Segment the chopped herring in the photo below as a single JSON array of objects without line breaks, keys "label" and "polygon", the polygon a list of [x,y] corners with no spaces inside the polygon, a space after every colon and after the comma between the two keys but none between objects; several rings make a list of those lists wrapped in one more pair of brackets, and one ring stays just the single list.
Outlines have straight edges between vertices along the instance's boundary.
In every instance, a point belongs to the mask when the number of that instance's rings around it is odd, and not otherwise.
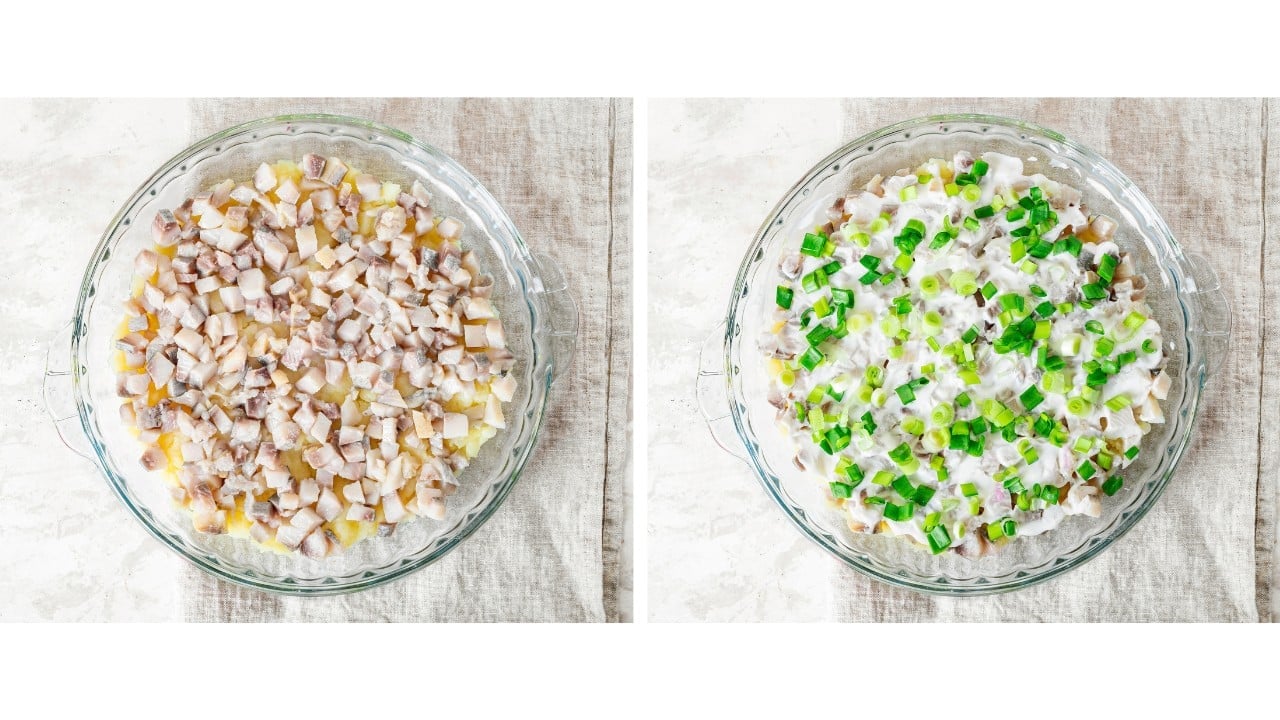
[{"label": "chopped herring", "polygon": [[160,210],[152,224],[154,247],[142,250],[135,260],[135,286],[116,345],[122,421],[136,429],[145,447],[140,460],[146,470],[170,472],[176,497],[191,510],[196,530],[209,533],[240,532],[259,542],[319,559],[363,537],[391,535],[396,524],[417,515],[443,520],[446,499],[457,490],[455,476],[505,424],[501,404],[514,396],[514,360],[491,300],[493,281],[461,247],[462,222],[433,214],[430,195],[418,181],[405,193],[396,185],[350,169],[343,161],[308,153],[300,163],[263,163],[246,184],[227,180],[172,210]]}]

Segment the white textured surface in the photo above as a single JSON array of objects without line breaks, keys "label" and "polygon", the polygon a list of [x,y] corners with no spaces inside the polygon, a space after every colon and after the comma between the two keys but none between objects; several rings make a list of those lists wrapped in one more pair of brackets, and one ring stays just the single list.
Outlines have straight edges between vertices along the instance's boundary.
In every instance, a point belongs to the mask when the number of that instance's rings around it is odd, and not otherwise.
[{"label": "white textured surface", "polygon": [[170,620],[178,615],[174,580],[181,561],[152,539],[111,494],[92,464],[64,447],[44,412],[40,392],[48,341],[70,318],[85,262],[116,209],[151,172],[186,142],[185,101],[1,101],[0,109],[0,214],[5,220],[6,261],[0,268],[0,410],[0,560],[0,620]]},{"label": "white textured surface", "polygon": [[[1277,250],[1262,239],[1276,227],[1276,193],[1250,185],[1267,170],[1268,114],[1275,123],[1275,102],[1119,101],[1097,112],[1098,102],[1070,100],[957,102],[936,100],[738,101],[651,101],[650,136],[650,460],[652,471],[649,581],[651,617],[656,620],[998,620],[1017,619],[1268,620],[1274,599],[1275,470],[1280,456],[1274,434],[1256,429],[1276,419],[1275,373],[1262,373],[1262,393],[1248,362],[1273,366],[1279,351],[1266,329],[1273,320]],[[1225,248],[1218,270],[1237,317],[1227,367],[1215,379],[1196,439],[1177,481],[1141,527],[1085,569],[1030,591],[979,600],[934,599],[888,588],[851,572],[800,537],[761,491],[752,471],[716,447],[699,416],[693,395],[698,346],[723,315],[740,257],[771,206],[806,170],[841,143],[892,121],[960,108],[1001,112],[1058,127],[1120,162],[1161,208],[1174,208],[1173,228],[1188,248],[1208,253]],[[1203,174],[1229,176],[1245,190],[1210,202],[1164,157],[1179,141],[1203,155],[1184,154]],[[1192,508],[1221,507],[1194,501],[1196,479],[1232,501],[1231,508],[1208,518],[1194,517]],[[1177,542],[1161,546],[1152,537],[1199,544],[1194,552],[1177,552]],[[1155,547],[1150,560],[1140,552],[1143,543]],[[1272,222],[1263,221],[1263,199]],[[1063,606],[1074,612],[1043,613]]]},{"label": "white textured surface", "polygon": [[[0,606],[0,621],[73,621],[176,620],[184,618],[183,579],[196,572],[150,537],[111,494],[93,465],[63,446],[44,410],[40,390],[49,339],[70,319],[84,265],[111,217],[137,186],[164,161],[191,142],[194,126],[189,101],[0,101],[0,216],[7,219],[7,262],[0,266],[0,367],[0,465]],[[621,620],[630,619],[630,581],[621,581]],[[629,577],[629,549],[621,549],[622,572]],[[628,465],[625,453],[609,460],[620,470]],[[615,429],[626,444],[630,429],[621,424]],[[613,200],[621,204],[629,201],[629,173],[626,192]],[[618,284],[618,293],[629,301],[630,289]],[[590,448],[589,457],[603,456],[603,448]],[[629,347],[629,335],[621,334],[620,347]],[[618,313],[619,322],[629,322],[629,316]],[[630,473],[622,473],[625,479],[629,495]],[[625,384],[627,372],[614,379]]]},{"label": "white textured surface", "polygon": [[828,577],[833,560],[797,532],[766,496],[748,467],[717,447],[696,409],[694,390],[700,344],[725,316],[728,296],[741,256],[771,207],[805,171],[838,144],[841,116],[840,101],[654,101],[649,102],[649,351],[650,441],[649,616],[654,621],[817,621],[829,616]]}]

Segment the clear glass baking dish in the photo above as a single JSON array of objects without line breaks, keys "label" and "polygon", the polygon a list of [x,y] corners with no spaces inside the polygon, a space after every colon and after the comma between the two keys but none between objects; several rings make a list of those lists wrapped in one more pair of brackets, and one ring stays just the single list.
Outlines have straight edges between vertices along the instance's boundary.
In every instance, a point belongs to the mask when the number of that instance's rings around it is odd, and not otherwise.
[{"label": "clear glass baking dish", "polygon": [[[290,115],[247,122],[199,141],[166,163],[132,195],[109,225],[85,270],[73,319],[50,345],[44,383],[45,403],[66,445],[94,462],[123,504],[154,537],[201,569],[226,580],[267,591],[303,595],[333,594],[365,589],[402,577],[434,562],[468,537],[495,512],[516,482],[535,444],[555,383],[573,359],[578,313],[561,271],[549,257],[531,252],[505,211],[473,176],[446,154],[395,129],[361,119],[327,115]],[[466,223],[463,242],[495,280],[494,302],[502,316],[509,346],[516,357],[519,390],[506,410],[508,428],[492,439],[460,477],[460,488],[450,500],[444,521],[421,519],[401,524],[392,536],[361,541],[342,553],[321,560],[260,550],[248,539],[195,533],[188,513],[171,502],[163,479],[144,470],[137,461],[142,449],[120,422],[112,362],[113,342],[130,289],[133,258],[140,249],[151,246],[151,223],[158,209],[170,208],[224,178],[248,180],[261,161],[298,160],[308,152],[340,157],[351,166],[407,187],[417,178],[430,190],[436,212],[460,218]]]},{"label": "clear glass baking dish", "polygon": [[[1132,528],[1149,511],[1171,480],[1193,432],[1204,386],[1226,350],[1230,332],[1230,310],[1209,260],[1184,253],[1158,212],[1136,186],[1108,161],[1060,134],[1019,120],[979,115],[943,115],[916,119],[889,126],[853,141],[818,163],[771,211],[743,258],[724,321],[703,344],[696,390],[699,406],[718,444],[748,464],[756,472],[766,492],[804,535],[857,571],[893,585],[933,594],[972,595],[1011,591],[1053,578],[1087,562]],[[1172,387],[1164,406],[1167,421],[1144,438],[1139,459],[1126,474],[1126,485],[1115,497],[1105,498],[1101,518],[1073,517],[1050,534],[1020,539],[999,551],[974,560],[950,553],[934,556],[901,538],[849,531],[839,510],[828,502],[819,479],[793,466],[794,446],[778,429],[775,409],[766,402],[767,378],[758,344],[776,284],[776,269],[784,248],[793,248],[805,231],[826,222],[825,212],[837,196],[864,185],[876,172],[886,175],[934,157],[950,158],[961,148],[975,152],[995,151],[1021,157],[1029,170],[1080,189],[1091,212],[1109,215],[1120,224],[1115,239],[1149,280],[1148,301],[1162,327]]]}]

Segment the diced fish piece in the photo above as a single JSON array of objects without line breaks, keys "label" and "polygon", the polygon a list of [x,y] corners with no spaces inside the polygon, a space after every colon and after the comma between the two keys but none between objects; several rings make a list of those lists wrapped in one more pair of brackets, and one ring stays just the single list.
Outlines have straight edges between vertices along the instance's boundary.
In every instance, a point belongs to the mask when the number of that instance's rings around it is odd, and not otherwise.
[{"label": "diced fish piece", "polygon": [[312,468],[319,469],[327,466],[335,461],[340,460],[338,453],[331,445],[326,444],[316,447],[311,448],[303,452],[304,459]]},{"label": "diced fish piece", "polygon": [[322,171],[319,175],[319,179],[331,186],[336,186],[341,183],[348,170],[347,166],[339,159],[335,157],[329,157],[325,163]]},{"label": "diced fish piece", "polygon": [[397,237],[405,229],[407,222],[405,210],[397,205],[383,211],[379,216],[375,225],[375,231],[377,239],[389,241]]},{"label": "diced fish piece", "polygon": [[229,286],[218,289],[219,296],[223,304],[226,308],[228,312],[240,312],[244,310],[245,306],[243,294],[238,286]]},{"label": "diced fish piece", "polygon": [[490,300],[488,298],[472,297],[468,303],[464,311],[465,318],[469,320],[490,319],[496,316]]},{"label": "diced fish piece", "polygon": [[275,194],[280,201],[291,204],[296,204],[300,198],[301,194],[297,185],[292,178],[287,178],[278,184],[275,190]]},{"label": "diced fish piece", "polygon": [[181,231],[180,225],[172,212],[168,210],[160,210],[153,221],[153,240],[160,247],[170,247],[177,244]]},{"label": "diced fish piece", "polygon": [[156,446],[150,446],[144,452],[140,458],[141,465],[148,471],[155,471],[167,466],[167,457],[162,449]]},{"label": "diced fish piece", "polygon": [[466,325],[464,328],[464,341],[467,348],[482,348],[487,347],[488,339],[488,334],[485,326],[481,325]]},{"label": "diced fish piece", "polygon": [[507,375],[494,379],[491,383],[490,388],[490,392],[502,402],[509,402],[513,398],[517,384],[515,378],[509,375]]},{"label": "diced fish piece", "polygon": [[318,249],[318,240],[314,226],[299,227],[295,232],[295,238],[300,259],[304,261],[315,255]]},{"label": "diced fish piece", "polygon": [[299,548],[309,533],[301,528],[290,525],[282,525],[276,532],[275,539],[283,545],[291,550],[295,550]]},{"label": "diced fish piece", "polygon": [[388,523],[397,523],[406,517],[407,513],[398,495],[395,492],[382,496],[383,519]]},{"label": "diced fish piece", "polygon": [[489,425],[496,428],[506,428],[506,424],[501,407],[501,402],[497,396],[491,394],[486,403],[484,418],[484,422]]},{"label": "diced fish piece", "polygon": [[155,353],[146,363],[147,372],[156,387],[163,387],[173,377],[175,366],[163,353]]},{"label": "diced fish piece", "polygon": [[140,277],[148,279],[155,274],[159,264],[159,255],[150,249],[142,249],[135,258],[134,265],[135,274]]},{"label": "diced fish piece", "polygon": [[373,522],[376,518],[376,513],[374,509],[353,500],[353,504],[349,507],[345,516],[347,520],[357,522]]},{"label": "diced fish piece", "polygon": [[321,493],[316,505],[316,512],[327,521],[331,521],[339,517],[343,508],[343,504],[336,494],[330,488],[324,488]]},{"label": "diced fish piece", "polygon": [[314,395],[324,386],[325,382],[324,372],[318,367],[312,367],[297,381],[296,386],[299,391],[309,395]]},{"label": "diced fish piece", "polygon": [[436,230],[441,237],[447,239],[455,239],[459,237],[463,228],[461,221],[451,217],[446,217],[437,225]]},{"label": "diced fish piece", "polygon": [[443,420],[442,435],[443,439],[459,439],[467,436],[469,432],[469,425],[467,416],[460,413],[446,413]]},{"label": "diced fish piece", "polygon": [[313,180],[321,179],[325,169],[326,162],[323,157],[314,153],[307,153],[302,159],[301,165],[305,178]]},{"label": "diced fish piece", "polygon": [[232,444],[246,444],[258,442],[261,428],[261,421],[246,418],[243,418],[234,422],[231,438]]},{"label": "diced fish piece", "polygon": [[251,268],[240,273],[238,280],[238,285],[242,295],[245,300],[256,300],[265,296],[266,292],[265,276],[261,270],[257,268]]},{"label": "diced fish piece", "polygon": [[301,551],[304,556],[314,559],[320,559],[326,557],[330,551],[330,542],[325,534],[319,531],[315,531],[304,538],[301,547]]},{"label": "diced fish piece", "polygon": [[277,184],[277,177],[273,167],[266,163],[262,163],[254,174],[254,187],[261,193],[266,193],[274,189]]}]

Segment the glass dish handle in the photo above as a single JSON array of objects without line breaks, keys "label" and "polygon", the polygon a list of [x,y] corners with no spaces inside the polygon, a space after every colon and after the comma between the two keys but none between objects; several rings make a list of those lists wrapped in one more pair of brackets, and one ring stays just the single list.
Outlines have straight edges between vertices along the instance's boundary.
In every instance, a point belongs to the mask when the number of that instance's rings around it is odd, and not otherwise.
[{"label": "glass dish handle", "polygon": [[1205,256],[1189,252],[1185,257],[1188,282],[1187,293],[1192,295],[1200,310],[1200,316],[1198,324],[1189,328],[1188,333],[1194,337],[1205,353],[1205,368],[1208,373],[1216,371],[1222,364],[1228,352],[1231,337],[1232,317],[1229,302],[1211,262]]},{"label": "glass dish handle", "polygon": [[742,462],[747,463],[746,451],[738,441],[729,408],[728,386],[724,362],[725,322],[721,320],[703,342],[699,355],[699,363],[695,389],[698,408],[714,440],[719,447]]},{"label": "glass dish handle", "polygon": [[565,276],[558,263],[548,255],[541,253],[533,253],[534,263],[539,272],[532,292],[544,296],[549,310],[548,334],[552,351],[552,372],[553,382],[558,382],[571,365],[575,354],[579,317],[577,304],[570,291]]},{"label": "glass dish handle", "polygon": [[42,397],[46,411],[64,445],[86,459],[93,460],[93,453],[79,423],[79,416],[75,408],[72,375],[70,365],[71,352],[72,322],[67,322],[50,341],[46,356],[46,367],[42,382]]}]

